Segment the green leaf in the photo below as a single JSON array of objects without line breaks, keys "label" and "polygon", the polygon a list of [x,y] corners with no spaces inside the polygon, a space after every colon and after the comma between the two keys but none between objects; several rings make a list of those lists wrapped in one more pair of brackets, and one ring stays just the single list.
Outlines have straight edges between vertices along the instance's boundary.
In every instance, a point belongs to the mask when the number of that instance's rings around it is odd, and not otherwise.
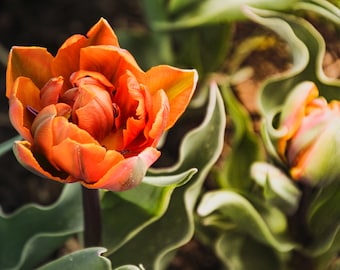
[{"label": "green leaf", "polygon": [[[237,230],[243,233],[251,236],[258,241],[262,243],[270,246],[281,252],[287,252],[293,249],[295,246],[284,234],[287,228],[287,222],[285,216],[280,212],[271,207],[266,207],[263,202],[254,200],[250,201],[238,193],[228,190],[218,190],[205,193],[198,207],[197,213],[202,217],[209,217],[209,215],[215,215],[214,222],[218,220],[220,224],[224,222],[226,223],[226,227],[231,227],[231,222]],[[215,225],[206,223],[203,218],[203,222],[207,225]]]},{"label": "green leaf", "polygon": [[292,8],[292,6],[299,0],[279,0],[275,1],[269,0],[260,0],[256,1],[250,0],[204,0],[198,2],[185,12],[178,13],[178,16],[174,16],[174,20],[172,22],[160,21],[155,25],[155,29],[160,30],[173,30],[191,28],[211,24],[216,24],[220,23],[233,22],[246,19],[246,18],[242,11],[242,7],[246,5],[251,5],[258,8],[278,10],[287,10]]},{"label": "green leaf", "polygon": [[332,4],[328,1],[324,0],[308,0],[306,1],[301,1],[297,2],[294,6],[294,9],[299,10],[299,9],[304,10],[312,11],[316,13],[317,14],[321,15],[328,19],[334,23],[339,25],[340,23],[340,12],[339,8]]},{"label": "green leaf", "polygon": [[[99,247],[92,247],[94,248],[89,248],[77,251],[70,254],[66,255],[40,267],[37,270],[86,270],[111,270],[111,261],[101,255],[107,250],[105,248]],[[129,270],[140,269],[138,268],[121,268],[120,270],[124,269]]]},{"label": "green leaf", "polygon": [[[176,45],[177,64],[181,66],[191,67],[196,68],[202,80],[208,73],[214,72],[221,66],[230,50],[233,31],[232,25],[228,23],[216,25],[211,26],[207,25],[191,29],[173,32],[173,39]],[[215,44],[212,50],[211,44]]]},{"label": "green leaf", "polygon": [[14,142],[21,139],[21,136],[19,135],[17,136],[16,136],[6,141],[1,143],[0,146],[0,156],[4,155],[6,153],[10,150],[11,150]]},{"label": "green leaf", "polygon": [[251,269],[256,270],[266,270],[281,269],[279,258],[273,249],[256,241],[252,237],[233,231],[227,231],[220,236],[215,245],[216,253],[221,260],[229,269],[238,270],[247,270]]},{"label": "green leaf", "polygon": [[318,255],[326,252],[331,249],[333,245],[336,245],[338,249],[340,248],[339,243],[336,243],[336,239],[340,237],[340,207],[339,203],[340,199],[340,183],[335,183],[320,190],[319,191],[312,201],[309,209],[307,219],[308,227],[310,231],[313,236],[313,240],[311,244],[307,249],[314,254]]},{"label": "green leaf", "polygon": [[226,188],[233,188],[243,190],[250,189],[253,184],[253,181],[250,176],[250,169],[251,165],[254,161],[261,160],[263,155],[259,138],[252,129],[252,122],[247,111],[236,98],[229,87],[223,87],[222,92],[227,109],[234,127],[234,131],[231,146],[231,153],[225,158],[224,163],[221,163],[219,170],[217,173],[218,181],[221,187]]},{"label": "green leaf", "polygon": [[190,169],[184,172],[172,175],[162,176],[146,176],[142,184],[133,189],[124,192],[116,193],[105,190],[102,200],[103,232],[104,245],[109,249],[108,254],[113,252],[139,233],[142,229],[162,216],[166,210],[173,190],[178,186],[182,185],[191,179],[191,177],[198,171],[195,169]]},{"label": "green leaf", "polygon": [[[173,253],[176,249],[190,240],[194,232],[193,210],[204,181],[211,168],[221,153],[223,144],[225,123],[225,114],[222,100],[216,85],[213,85],[210,90],[210,96],[205,119],[201,125],[187,134],[181,143],[179,162],[174,166],[169,168],[153,170],[151,175],[160,177],[167,175],[172,175],[180,173],[194,167],[198,168],[198,173],[195,174],[189,182],[174,189],[166,205],[163,206],[166,210],[162,216],[154,222],[147,226],[117,250],[108,255],[114,266],[130,263],[137,264],[141,263],[147,269],[165,269],[166,266]],[[137,206],[142,194],[137,194],[133,199],[132,195],[130,198]],[[125,217],[129,220],[136,218],[130,212],[126,212]],[[126,201],[120,201],[123,206]],[[125,211],[130,211],[127,207]],[[115,230],[111,233],[115,234]]]},{"label": "green leaf", "polygon": [[68,237],[83,230],[83,222],[81,200],[80,185],[76,184],[67,184],[60,197],[54,204],[44,207],[34,204],[26,205],[11,215],[7,215],[0,213],[0,269],[31,269],[63,244]]},{"label": "green leaf", "polygon": [[251,174],[254,179],[259,185],[263,187],[264,197],[271,204],[278,207],[283,211],[288,214],[293,214],[297,210],[300,200],[302,194],[295,184],[292,179],[285,174],[278,168],[268,163],[264,162],[255,162],[251,168]]}]

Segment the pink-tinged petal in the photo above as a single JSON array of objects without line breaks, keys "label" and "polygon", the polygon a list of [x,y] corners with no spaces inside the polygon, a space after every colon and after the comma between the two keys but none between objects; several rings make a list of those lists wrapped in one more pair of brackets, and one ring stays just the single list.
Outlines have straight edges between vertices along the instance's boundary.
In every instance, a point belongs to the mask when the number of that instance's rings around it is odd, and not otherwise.
[{"label": "pink-tinged petal", "polygon": [[298,85],[289,95],[287,99],[284,104],[280,117],[280,127],[286,127],[287,131],[285,138],[290,138],[292,134],[294,134],[298,127],[299,127],[303,117],[306,115],[306,109],[309,103],[318,96],[318,90],[313,82],[304,82]]},{"label": "pink-tinged petal", "polygon": [[134,75],[137,74],[142,74],[143,72],[139,67],[132,55],[127,51],[118,47],[112,46],[92,46],[81,49],[80,58],[80,69],[84,70],[95,71],[102,74],[111,82],[115,85],[120,76],[126,73],[127,70],[131,71]]},{"label": "pink-tinged petal", "polygon": [[92,184],[88,184],[83,182],[82,184],[88,188],[96,189],[100,188],[107,189],[113,191],[122,191],[130,189],[134,187],[140,183],[143,179],[145,175],[147,170],[160,156],[160,152],[154,148],[148,147],[141,153],[137,156],[131,157],[121,161],[113,167],[98,181]]},{"label": "pink-tinged petal", "polygon": [[161,89],[163,89],[167,95],[169,101],[170,107],[170,112],[168,121],[166,129],[172,127],[177,120],[182,114],[185,110],[191,99],[197,84],[198,76],[196,70],[186,70],[180,69],[165,65],[162,65],[151,68],[145,75],[145,78],[136,78],[141,82],[146,85],[152,95]]},{"label": "pink-tinged petal", "polygon": [[67,138],[59,144],[52,147],[53,162],[62,170],[66,172],[79,181],[82,181],[89,184],[96,182],[111,168],[124,159],[122,155],[116,151],[108,151],[103,147],[97,144],[81,144],[69,138]]},{"label": "pink-tinged petal", "polygon": [[52,63],[52,71],[54,76],[50,76],[53,77],[62,76],[65,80],[65,82],[63,90],[65,91],[72,87],[68,80],[73,72],[78,71],[79,69],[80,49],[86,46],[87,40],[85,36],[79,35],[74,35],[67,39],[64,43],[59,49]]},{"label": "pink-tinged petal", "polygon": [[35,116],[32,111],[40,111],[40,91],[30,79],[25,77],[19,77],[15,82],[11,95],[9,98],[9,117],[13,126],[19,133],[23,138],[31,142],[32,142],[32,138],[30,130],[33,121]]},{"label": "pink-tinged petal", "polygon": [[67,176],[63,178],[53,175],[49,172],[42,168],[42,167],[38,162],[34,156],[31,150],[31,145],[29,142],[25,141],[16,141],[13,146],[13,151],[18,161],[27,169],[34,173],[43,177],[65,183],[65,182],[69,182]]},{"label": "pink-tinged petal", "polygon": [[107,21],[103,17],[88,31],[87,35],[89,39],[88,42],[88,46],[95,45],[111,45],[119,47],[119,45],[118,40],[116,35]]},{"label": "pink-tinged petal", "polygon": [[41,107],[45,107],[51,104],[57,104],[61,93],[64,81],[63,77],[56,77],[51,79],[50,79],[41,90],[40,93],[40,101]]},{"label": "pink-tinged petal", "polygon": [[21,76],[30,78],[33,82],[38,88],[42,88],[48,80],[52,77],[51,66],[52,61],[53,57],[45,48],[37,47],[13,47],[10,52],[8,62],[6,74],[6,96],[9,98],[12,94],[13,89],[13,85],[16,79]]},{"label": "pink-tinged petal", "polygon": [[338,178],[340,171],[338,164],[340,158],[339,143],[340,118],[338,114],[324,129],[322,133],[307,150],[302,153],[302,155],[298,156],[296,162],[291,167],[290,171],[293,178],[294,179],[308,182],[313,185],[324,184],[331,182]]},{"label": "pink-tinged petal", "polygon": [[308,147],[313,144],[324,131],[330,123],[335,123],[336,120],[340,115],[336,115],[327,108],[323,111],[317,110],[304,117],[302,121],[300,126],[294,135],[290,140],[288,149],[286,151],[286,155],[289,162],[293,161],[299,154],[305,152]]},{"label": "pink-tinged petal", "polygon": [[306,115],[307,111],[308,104],[318,96],[318,90],[313,82],[307,81],[300,84],[294,89],[292,91],[285,102],[281,113],[280,118],[279,128],[286,131],[284,136],[280,140],[277,147],[278,149],[278,153],[282,156],[284,155],[287,143],[287,142],[296,131],[299,127],[304,116]]}]

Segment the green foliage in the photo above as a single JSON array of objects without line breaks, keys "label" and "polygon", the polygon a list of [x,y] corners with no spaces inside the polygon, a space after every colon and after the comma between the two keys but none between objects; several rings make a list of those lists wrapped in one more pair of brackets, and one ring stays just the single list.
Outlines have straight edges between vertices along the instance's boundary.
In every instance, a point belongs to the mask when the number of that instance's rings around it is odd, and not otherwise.
[{"label": "green foliage", "polygon": [[14,141],[22,139],[21,138],[21,136],[16,136],[6,141],[1,143],[0,146],[0,156],[4,155],[5,154],[11,149],[12,149],[13,143]]},{"label": "green foliage", "polygon": [[191,28],[211,24],[228,23],[247,19],[241,9],[246,5],[250,5],[254,7],[265,9],[280,10],[290,10],[298,0],[280,0],[274,2],[270,0],[260,0],[256,1],[248,0],[231,0],[227,1],[223,0],[205,0],[201,1],[197,0],[188,0],[181,3],[177,0],[172,0],[169,4],[170,8],[173,12],[173,20],[168,22],[161,21],[155,25],[157,30],[174,30]]},{"label": "green foliage", "polygon": [[[143,185],[140,187],[145,190],[149,190],[153,194],[163,194],[164,200],[156,201],[161,197],[146,195],[150,201],[146,203],[141,197],[142,195],[132,195],[133,190],[131,194],[123,193],[116,194],[116,204],[125,209],[128,221],[139,219],[140,227],[135,229],[140,231],[135,235],[131,234],[126,236],[126,242],[113,252],[109,250],[108,256],[111,260],[113,265],[116,266],[128,263],[141,264],[147,269],[164,269],[174,250],[185,243],[190,240],[194,232],[193,210],[206,176],[222,150],[225,121],[224,109],[222,99],[215,84],[210,90],[210,97],[206,117],[203,123],[197,128],[187,134],[182,142],[180,150],[180,157],[178,163],[172,167],[164,169],[158,169],[151,172],[151,176],[161,178],[165,176],[175,175],[194,167],[199,170],[188,183],[180,186],[159,187]],[[150,213],[156,213],[154,204],[159,205],[160,208],[164,209],[158,216],[154,215],[149,225],[145,223],[150,219]],[[124,216],[119,216],[114,211],[111,216],[103,219],[109,221],[110,217],[112,220],[124,218]],[[123,238],[114,230],[109,232],[119,238]],[[205,153],[201,155],[197,155],[197,153]],[[129,226],[125,222],[124,226]],[[138,213],[142,214],[137,217]],[[108,215],[107,211],[104,215]]]},{"label": "green foliage", "polygon": [[[81,270],[85,269],[106,270],[111,270],[111,261],[104,257],[100,255],[106,251],[106,248],[96,247],[92,247],[94,248],[89,248],[77,251],[62,257],[43,266],[38,268],[38,270],[61,270],[59,269],[68,270]],[[134,270],[140,268],[122,268],[119,270]]]},{"label": "green foliage", "polygon": [[254,162],[251,168],[251,174],[256,183],[263,188],[263,198],[268,201],[272,205],[277,207],[284,212],[288,214],[293,214],[298,208],[302,193],[295,183],[282,171],[278,168],[268,163],[262,162]]},{"label": "green foliage", "polygon": [[223,87],[222,92],[227,109],[233,124],[234,132],[232,136],[231,148],[231,152],[220,166],[220,168],[217,174],[219,185],[223,188],[230,188],[242,190],[249,190],[252,186],[253,182],[250,176],[250,168],[253,162],[262,159],[263,154],[260,139],[253,130],[252,123],[249,114],[236,98],[229,87]]},{"label": "green foliage", "polygon": [[31,269],[43,260],[64,243],[67,238],[83,230],[80,186],[77,184],[72,184],[66,186],[58,201],[51,205],[44,207],[36,205],[27,205],[10,215],[0,214],[0,269]]}]

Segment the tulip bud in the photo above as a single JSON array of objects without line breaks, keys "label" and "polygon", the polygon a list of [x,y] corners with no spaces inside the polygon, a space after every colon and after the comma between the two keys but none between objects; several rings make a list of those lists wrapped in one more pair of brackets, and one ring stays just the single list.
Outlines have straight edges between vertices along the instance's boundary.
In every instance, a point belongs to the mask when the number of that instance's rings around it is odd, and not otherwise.
[{"label": "tulip bud", "polygon": [[277,146],[278,153],[284,162],[288,165],[290,172],[292,178],[296,180],[306,182],[312,185],[325,185],[337,180],[340,176],[340,168],[339,164],[340,160],[340,101],[333,101],[329,103],[322,97],[318,97],[318,90],[314,83],[308,81],[300,84],[290,93],[283,106],[279,121],[279,129],[284,131],[284,135],[279,139]]}]

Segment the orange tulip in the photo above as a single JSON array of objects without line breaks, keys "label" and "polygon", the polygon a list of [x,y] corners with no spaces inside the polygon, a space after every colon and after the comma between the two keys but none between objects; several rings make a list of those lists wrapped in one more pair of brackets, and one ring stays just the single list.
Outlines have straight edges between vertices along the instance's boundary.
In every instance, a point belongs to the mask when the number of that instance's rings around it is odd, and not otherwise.
[{"label": "orange tulip", "polygon": [[195,70],[184,70],[165,65],[157,66],[145,72],[140,68],[131,54],[120,47],[115,34],[105,19],[100,19],[86,35],[74,35],[65,41],[54,58],[44,47],[13,47],[9,55],[6,91],[10,106],[9,113],[12,124],[25,140],[14,143],[14,152],[18,160],[26,167],[39,175],[65,183],[79,182],[88,188],[101,188],[116,191],[122,191],[133,187],[141,182],[147,170],[158,158],[161,153],[155,148],[163,132],[171,127],[185,110],[193,94],[197,81],[197,74]]}]

